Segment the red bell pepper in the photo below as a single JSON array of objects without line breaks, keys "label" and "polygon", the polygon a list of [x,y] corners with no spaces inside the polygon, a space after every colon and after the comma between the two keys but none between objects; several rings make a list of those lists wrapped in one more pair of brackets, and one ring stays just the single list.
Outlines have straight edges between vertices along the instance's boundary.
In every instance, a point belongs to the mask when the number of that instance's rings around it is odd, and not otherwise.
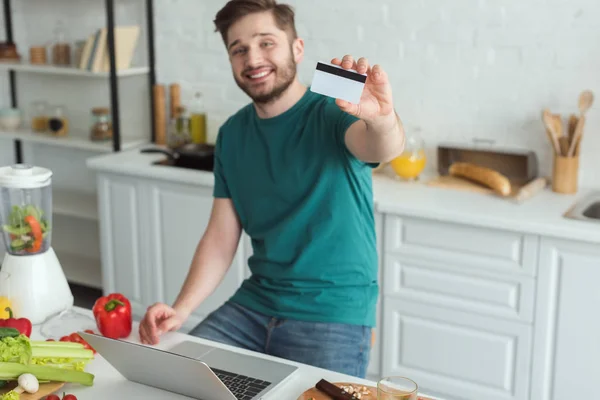
[{"label": "red bell pepper", "polygon": [[128,337],[132,330],[132,314],[130,301],[123,295],[119,293],[113,293],[106,296],[101,297],[97,299],[92,309],[99,331],[103,336],[115,339]]},{"label": "red bell pepper", "polygon": [[32,324],[30,320],[26,318],[13,318],[13,314],[10,307],[6,307],[6,311],[10,314],[8,319],[0,319],[0,327],[11,327],[16,329],[24,335],[30,337],[32,330]]},{"label": "red bell pepper", "polygon": [[43,240],[43,235],[41,226],[39,222],[35,217],[31,215],[27,215],[23,220],[30,226],[31,232],[32,237],[33,235],[33,243],[31,247],[27,248],[27,252],[34,253],[39,252],[42,246]]}]

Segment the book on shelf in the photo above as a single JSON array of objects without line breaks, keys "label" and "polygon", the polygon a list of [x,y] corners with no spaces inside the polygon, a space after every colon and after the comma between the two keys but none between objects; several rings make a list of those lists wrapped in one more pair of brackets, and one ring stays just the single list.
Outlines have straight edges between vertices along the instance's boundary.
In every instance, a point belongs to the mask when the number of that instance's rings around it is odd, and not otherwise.
[{"label": "book on shelf", "polygon": [[[103,28],[98,30],[93,34],[88,37],[84,46],[79,67],[80,69],[95,73],[110,72],[110,61],[108,47],[107,28]],[[130,68],[137,44],[139,38],[140,30],[139,26],[134,25],[132,26],[118,26],[114,28],[115,46],[115,59],[117,71],[124,70]]]}]

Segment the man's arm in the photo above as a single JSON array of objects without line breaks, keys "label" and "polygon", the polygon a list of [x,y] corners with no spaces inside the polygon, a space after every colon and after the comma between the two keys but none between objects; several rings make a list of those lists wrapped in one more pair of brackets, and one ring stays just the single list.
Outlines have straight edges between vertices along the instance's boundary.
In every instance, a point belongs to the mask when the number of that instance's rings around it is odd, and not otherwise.
[{"label": "man's arm", "polygon": [[177,313],[186,318],[216,289],[229,269],[238,247],[242,229],[231,199],[227,198],[215,198],[209,222],[205,232],[198,244],[187,276],[180,293],[173,306]]},{"label": "man's arm", "polygon": [[346,55],[342,59],[334,58],[332,63],[346,69],[354,70],[362,74],[366,74],[367,78],[359,104],[353,104],[337,98],[336,103],[341,110],[359,119],[348,128],[344,135],[344,142],[349,151],[357,158],[364,162],[373,163],[388,162],[401,154],[404,148],[405,140],[404,130],[400,119],[394,109],[391,84],[386,73],[380,65],[370,66],[368,60],[363,57],[355,61],[351,55]]},{"label": "man's arm", "polygon": [[403,127],[399,117],[394,111],[391,115],[381,117],[371,121],[359,120],[352,124],[345,133],[345,144],[349,151],[357,158],[368,163],[385,163],[390,161],[402,153],[405,142],[405,136]]}]

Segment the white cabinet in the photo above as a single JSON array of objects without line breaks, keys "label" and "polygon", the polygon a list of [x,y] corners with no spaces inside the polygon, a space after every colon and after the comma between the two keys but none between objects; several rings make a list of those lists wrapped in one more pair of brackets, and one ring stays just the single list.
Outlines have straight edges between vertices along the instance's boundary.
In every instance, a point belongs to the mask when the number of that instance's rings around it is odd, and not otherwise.
[{"label": "white cabinet", "polygon": [[527,399],[529,386],[531,341],[531,327],[521,323],[506,321],[492,317],[458,311],[441,306],[433,306],[407,300],[386,298],[384,317],[386,328],[383,345],[385,349],[384,356],[385,374],[406,376],[415,380],[424,392],[437,395],[446,400],[461,399],[484,399],[489,400],[512,399]]},{"label": "white cabinet", "polygon": [[540,275],[537,299],[537,323],[536,321],[532,396],[533,400],[590,399],[600,397],[596,381],[600,375],[600,317],[597,309],[600,304],[600,245],[590,244],[543,238],[541,244],[541,254],[539,266]]},{"label": "white cabinet", "polygon": [[499,230],[406,216],[386,215],[384,235],[383,320],[384,325],[382,371],[384,375],[401,375],[414,378],[422,390],[448,400],[528,400],[531,376],[531,357],[538,244],[538,237],[513,231]]},{"label": "white cabinet", "polygon": [[[211,188],[156,182],[151,184],[148,199],[149,203],[150,247],[151,268],[153,300],[173,304],[188,273],[195,250],[209,222],[213,199]],[[238,251],[228,272],[215,291],[195,310],[184,326],[184,330],[189,330],[232,296],[244,279],[244,264],[243,243],[241,239]]]},{"label": "white cabinet", "polygon": [[537,236],[516,231],[501,230],[464,224],[403,216],[388,215],[386,221],[385,244],[386,250],[408,256],[423,257],[446,264],[452,264],[470,271],[477,270],[531,276],[536,276],[537,258]]},{"label": "white cabinet", "polygon": [[[600,375],[600,317],[596,317],[600,298],[600,246],[543,237],[512,230],[500,229],[408,216],[375,213],[379,269],[380,294],[377,305],[377,326],[367,372],[368,378],[376,380],[383,376],[402,375],[415,379],[423,391],[447,400],[552,400],[596,397],[595,378]],[[122,292],[131,299],[136,319],[141,317],[153,302],[173,303],[187,275],[197,245],[208,223],[213,200],[211,188],[99,172],[98,183],[103,280],[104,292]],[[251,239],[244,232],[230,270],[214,293],[195,311],[182,330],[187,331],[230,297],[250,274],[247,263],[252,254]]]},{"label": "white cabinet", "polygon": [[383,244],[383,225],[384,221],[382,213],[375,213],[375,228],[377,240],[378,266],[378,278],[380,289],[377,305],[377,310],[376,327],[373,332],[374,337],[373,338],[369,364],[367,370],[367,377],[373,380],[378,380],[381,376],[381,365],[382,333],[385,328],[383,324],[382,311],[382,302],[383,262],[382,254]]},{"label": "white cabinet", "polygon": [[[197,245],[208,223],[212,206],[212,191],[207,188],[114,175],[98,174],[98,184],[103,281],[104,293],[121,292],[131,300],[135,319],[143,317],[147,307],[156,302],[173,303],[177,296],[187,275]],[[186,321],[183,330],[187,331],[231,296],[240,285],[244,277],[244,266],[243,241],[240,241],[240,247],[229,271],[219,286]]]},{"label": "white cabinet", "polygon": [[146,211],[147,205],[145,201],[147,196],[143,182],[139,180],[126,177],[99,175],[98,180],[99,212],[100,218],[99,222],[101,249],[103,293],[121,292],[130,299],[132,306],[132,311],[136,318],[142,316],[149,304],[153,302],[151,284],[153,278],[149,272],[150,254],[148,253],[147,238],[150,231],[150,226]]}]

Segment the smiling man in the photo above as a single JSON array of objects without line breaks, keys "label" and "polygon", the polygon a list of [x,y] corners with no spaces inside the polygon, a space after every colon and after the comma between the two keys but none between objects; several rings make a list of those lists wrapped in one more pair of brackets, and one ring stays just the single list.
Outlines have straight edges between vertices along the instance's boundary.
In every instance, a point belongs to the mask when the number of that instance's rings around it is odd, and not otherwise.
[{"label": "smiling man", "polygon": [[223,39],[235,82],[253,101],[228,119],[220,129],[216,143],[214,201],[210,222],[199,243],[181,292],[173,305],[155,304],[148,309],[139,329],[142,343],[157,343],[162,332],[178,329],[194,310],[217,288],[231,264],[243,230],[252,238],[253,254],[248,261],[252,274],[230,299],[191,331],[193,335],[360,377],[366,376],[378,291],[378,265],[372,195],[372,167],[400,155],[404,145],[404,134],[400,120],[394,110],[391,87],[386,72],[379,65],[371,66],[365,58],[355,59],[349,55],[331,60],[333,64],[368,75],[359,105],[313,93],[297,79],[297,65],[303,60],[304,42],[297,35],[292,7],[269,0],[231,0],[216,15],[215,24]]}]

